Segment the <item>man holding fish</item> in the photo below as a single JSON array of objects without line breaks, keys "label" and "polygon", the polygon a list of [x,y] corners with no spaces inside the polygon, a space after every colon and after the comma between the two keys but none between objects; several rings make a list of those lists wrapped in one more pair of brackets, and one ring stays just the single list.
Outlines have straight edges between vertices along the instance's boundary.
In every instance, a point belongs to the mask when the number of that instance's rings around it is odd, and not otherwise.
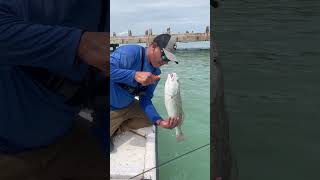
[{"label": "man holding fish", "polygon": [[[154,38],[153,42],[146,48],[138,45],[125,45],[120,47],[110,55],[110,127],[110,137],[118,130],[122,132],[133,129],[137,129],[150,126],[155,124],[163,128],[171,129],[174,128],[180,124],[180,116],[171,116],[166,119],[163,119],[156,110],[151,100],[155,89],[160,79],[161,72],[159,67],[166,64],[170,61],[172,61],[178,64],[176,58],[172,53],[176,48],[176,38],[168,34],[160,34]],[[112,143],[110,143],[110,149],[112,149]],[[139,96],[138,100],[135,98]]]}]

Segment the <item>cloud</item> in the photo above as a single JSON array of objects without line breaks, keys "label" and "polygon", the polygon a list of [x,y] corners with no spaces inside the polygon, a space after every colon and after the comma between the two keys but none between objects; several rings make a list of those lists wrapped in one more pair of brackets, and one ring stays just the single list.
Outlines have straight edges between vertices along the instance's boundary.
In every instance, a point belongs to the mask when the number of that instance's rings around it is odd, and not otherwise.
[{"label": "cloud", "polygon": [[123,36],[124,35],[128,35],[128,31],[124,31],[124,32],[117,33],[118,35]]},{"label": "cloud", "polygon": [[210,11],[209,0],[182,0],[168,1],[170,0],[162,1],[138,0],[134,1],[124,0],[111,0],[111,22],[110,27],[112,32],[127,32],[130,28],[133,34],[143,34],[146,29],[152,28],[154,33],[159,33],[163,32],[167,27],[171,27],[172,32],[183,32],[187,30],[191,31],[194,30],[195,32],[200,30],[200,32],[204,31],[205,27],[210,24],[209,19],[210,15]]},{"label": "cloud", "polygon": [[208,6],[207,2],[206,0],[202,1],[200,0],[200,4],[199,1],[185,1],[179,0],[181,1],[172,1],[169,3],[165,1],[154,2],[150,2],[138,5],[143,8],[161,9],[159,8],[173,9],[178,8],[178,9],[182,8],[201,7]]}]

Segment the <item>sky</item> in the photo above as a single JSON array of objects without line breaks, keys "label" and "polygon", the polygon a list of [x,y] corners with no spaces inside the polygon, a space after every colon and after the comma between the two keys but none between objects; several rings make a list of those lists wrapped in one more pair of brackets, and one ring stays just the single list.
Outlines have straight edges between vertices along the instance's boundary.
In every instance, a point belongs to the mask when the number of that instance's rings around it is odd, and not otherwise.
[{"label": "sky", "polygon": [[130,29],[133,35],[144,35],[145,30],[152,28],[153,35],[165,32],[167,27],[170,27],[172,33],[183,33],[188,30],[190,33],[191,31],[198,32],[205,32],[205,27],[210,25],[210,0],[164,0],[160,1],[144,0],[110,0],[110,20],[111,18],[110,27],[111,33],[115,31],[117,35],[127,35],[128,30]]}]

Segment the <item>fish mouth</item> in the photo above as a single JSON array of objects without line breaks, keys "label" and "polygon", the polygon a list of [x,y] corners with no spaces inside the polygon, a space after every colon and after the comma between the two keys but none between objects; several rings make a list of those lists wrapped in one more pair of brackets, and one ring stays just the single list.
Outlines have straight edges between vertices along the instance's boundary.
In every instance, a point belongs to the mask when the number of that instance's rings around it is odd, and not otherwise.
[{"label": "fish mouth", "polygon": [[168,76],[171,80],[175,80],[176,78],[176,73],[169,73]]}]

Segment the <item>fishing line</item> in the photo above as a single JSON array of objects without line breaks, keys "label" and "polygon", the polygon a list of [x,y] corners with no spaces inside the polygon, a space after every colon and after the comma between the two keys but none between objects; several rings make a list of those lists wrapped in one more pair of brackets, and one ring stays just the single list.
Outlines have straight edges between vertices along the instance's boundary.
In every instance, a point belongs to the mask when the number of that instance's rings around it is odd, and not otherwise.
[{"label": "fishing line", "polygon": [[210,145],[210,143],[209,143],[207,144],[206,144],[197,148],[194,149],[178,156],[163,163],[159,165],[149,169],[141,173],[130,178],[128,179],[132,179],[141,175],[147,172],[156,168],[158,168],[173,161],[178,159],[184,156],[186,156],[186,155],[201,149],[205,147]]}]

